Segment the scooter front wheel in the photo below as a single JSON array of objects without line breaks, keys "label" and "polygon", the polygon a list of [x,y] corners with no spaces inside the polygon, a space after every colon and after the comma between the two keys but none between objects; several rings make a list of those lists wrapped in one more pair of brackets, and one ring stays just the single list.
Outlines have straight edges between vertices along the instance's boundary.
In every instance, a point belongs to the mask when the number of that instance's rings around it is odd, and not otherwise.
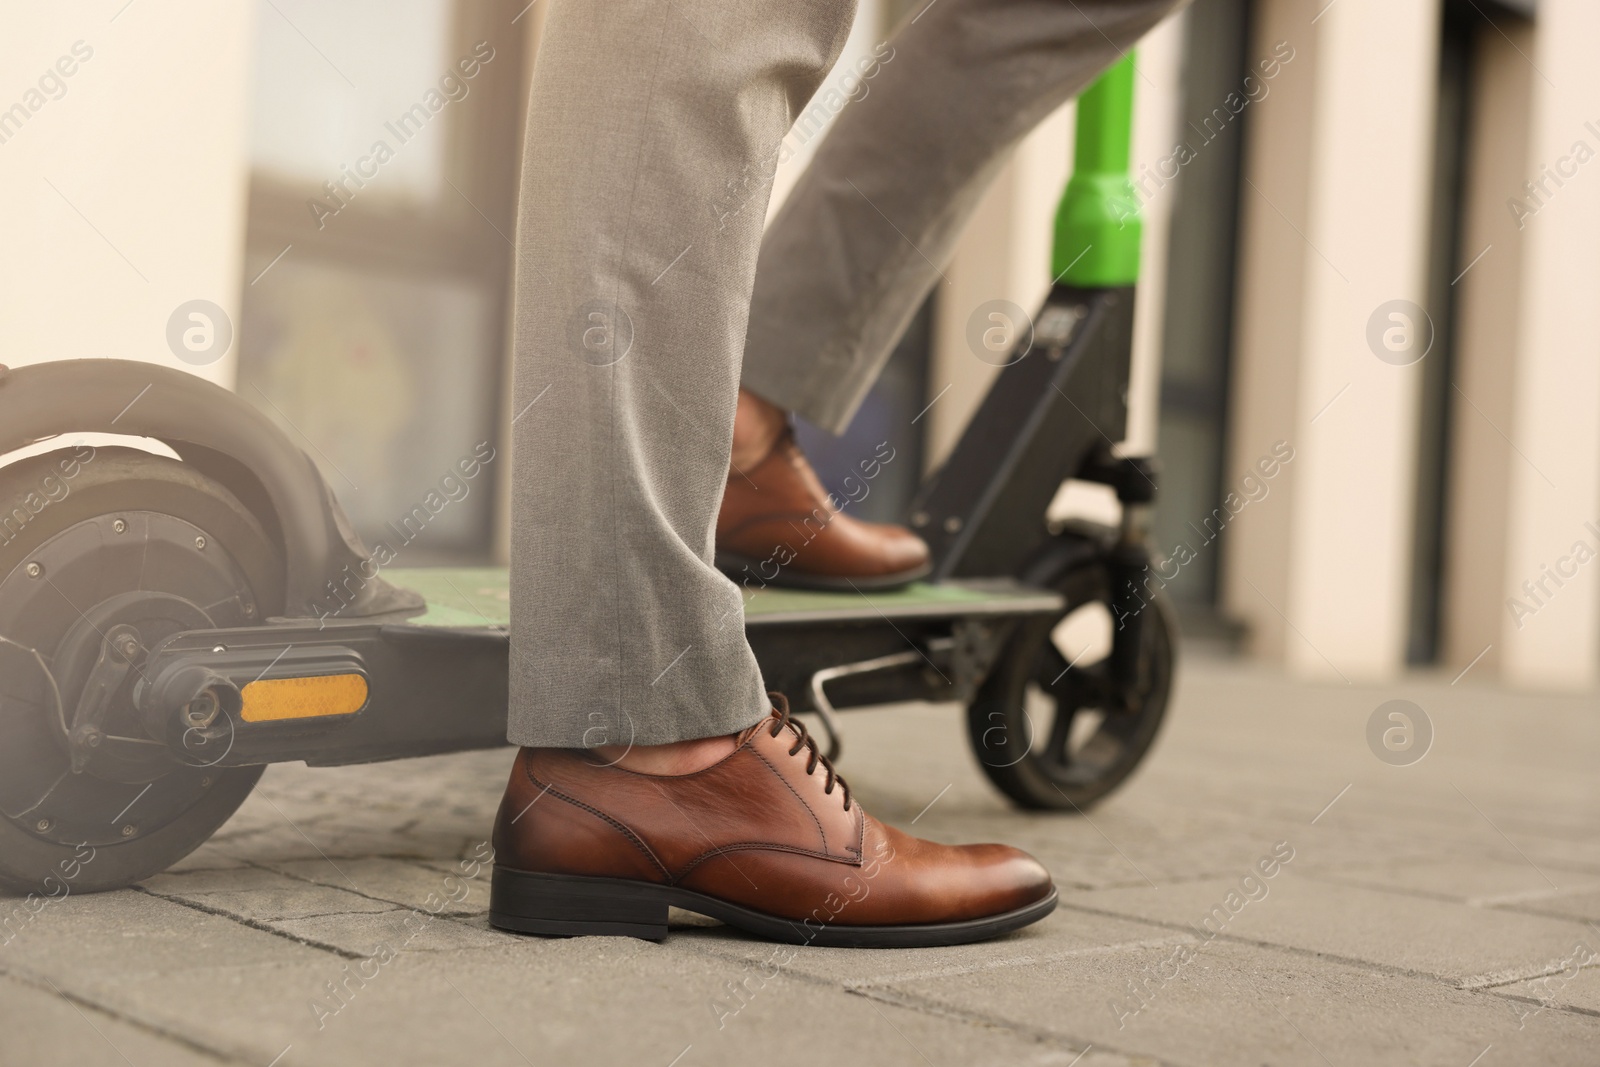
[{"label": "scooter front wheel", "polygon": [[133,698],[148,651],[167,637],[188,630],[244,626],[281,611],[282,553],[257,517],[224,487],[185,464],[131,448],[65,449],[0,467],[0,889],[42,898],[120,888],[158,873],[193,851],[227,820],[250,793],[264,768],[221,766],[232,734],[229,717],[196,709],[197,725],[175,744],[144,720]]},{"label": "scooter front wheel", "polygon": [[1080,560],[1048,581],[1067,601],[1062,616],[1025,625],[1014,635],[968,710],[972,747],[986,776],[1019,806],[1027,809],[1082,811],[1119,787],[1148,753],[1164,719],[1174,671],[1176,636],[1174,610],[1159,591],[1143,606],[1136,671],[1133,679],[1115,679],[1109,655],[1064,651],[1058,644],[1062,622],[1078,612],[1101,613],[1107,632],[1115,623],[1110,611],[1112,588],[1111,573],[1103,557],[1085,560]]}]

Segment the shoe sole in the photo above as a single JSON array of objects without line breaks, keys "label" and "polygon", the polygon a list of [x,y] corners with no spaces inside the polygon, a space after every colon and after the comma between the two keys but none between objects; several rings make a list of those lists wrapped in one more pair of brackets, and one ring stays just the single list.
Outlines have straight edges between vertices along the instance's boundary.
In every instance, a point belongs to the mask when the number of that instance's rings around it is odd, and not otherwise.
[{"label": "shoe sole", "polygon": [[756,560],[736,554],[719,551],[715,554],[715,565],[726,576],[738,582],[753,575],[765,586],[835,592],[868,591],[887,591],[901,588],[928,576],[932,570],[931,561],[913,569],[884,575],[860,576],[832,576],[798,572],[788,568],[782,568],[770,579],[762,577],[760,567],[770,564],[770,560]]},{"label": "shoe sole", "polygon": [[981,918],[948,923],[869,926],[819,923],[774,916],[679,887],[621,879],[527,872],[495,865],[491,884],[490,923],[501,930],[547,936],[626,936],[659,942],[668,936],[668,907],[676,907],[718,919],[727,925],[765,939],[789,944],[865,948],[908,948],[949,946],[986,940],[1025,927],[1046,917],[1056,908],[1058,895],[1054,887],[1044,899],[1011,911]]}]

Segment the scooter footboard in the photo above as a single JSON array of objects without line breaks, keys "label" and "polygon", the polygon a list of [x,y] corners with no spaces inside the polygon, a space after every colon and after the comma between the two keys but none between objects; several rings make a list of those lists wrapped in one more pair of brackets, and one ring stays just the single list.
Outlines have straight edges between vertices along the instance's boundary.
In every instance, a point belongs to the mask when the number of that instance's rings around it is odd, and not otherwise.
[{"label": "scooter footboard", "polygon": [[[311,765],[340,765],[495,747],[505,744],[509,665],[509,630],[499,619],[474,627],[437,625],[446,608],[439,605],[426,625],[345,621],[325,624],[278,621],[263,626],[179,633],[153,648],[134,696],[147,731],[166,740],[184,762],[233,767],[302,760]],[[800,710],[821,710],[912,700],[969,701],[1020,622],[1059,615],[1064,603],[1059,594],[1008,580],[948,583],[868,596],[765,590],[753,595],[745,613],[747,631],[769,688],[789,693]],[[819,672],[833,672],[826,695],[817,701]]]},{"label": "scooter footboard", "polygon": [[148,726],[190,760],[222,767],[300,760],[314,766],[341,765],[496,747],[505,745],[509,640],[504,628],[465,629],[353,623],[327,627],[282,625],[180,634],[154,649],[135,697]]}]

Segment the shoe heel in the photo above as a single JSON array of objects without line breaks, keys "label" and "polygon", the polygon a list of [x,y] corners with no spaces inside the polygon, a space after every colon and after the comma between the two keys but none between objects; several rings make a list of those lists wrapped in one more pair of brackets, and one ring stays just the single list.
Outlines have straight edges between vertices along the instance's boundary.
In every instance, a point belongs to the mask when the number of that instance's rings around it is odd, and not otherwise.
[{"label": "shoe heel", "polygon": [[629,936],[658,942],[666,938],[669,906],[651,885],[614,879],[556,875],[520,871],[496,866],[492,875],[489,923],[499,929],[550,936]]}]

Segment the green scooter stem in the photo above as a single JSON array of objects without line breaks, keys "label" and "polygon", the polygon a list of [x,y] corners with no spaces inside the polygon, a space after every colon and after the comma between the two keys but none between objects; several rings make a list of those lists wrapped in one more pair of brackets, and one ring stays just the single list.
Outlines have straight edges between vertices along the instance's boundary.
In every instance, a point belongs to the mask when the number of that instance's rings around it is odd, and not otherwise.
[{"label": "green scooter stem", "polygon": [[1077,106],[1074,168],[1056,215],[1052,273],[1068,285],[1087,288],[1117,287],[1135,285],[1139,274],[1142,227],[1138,202],[1129,175],[1133,93],[1134,57],[1130,52],[1080,95]]}]

